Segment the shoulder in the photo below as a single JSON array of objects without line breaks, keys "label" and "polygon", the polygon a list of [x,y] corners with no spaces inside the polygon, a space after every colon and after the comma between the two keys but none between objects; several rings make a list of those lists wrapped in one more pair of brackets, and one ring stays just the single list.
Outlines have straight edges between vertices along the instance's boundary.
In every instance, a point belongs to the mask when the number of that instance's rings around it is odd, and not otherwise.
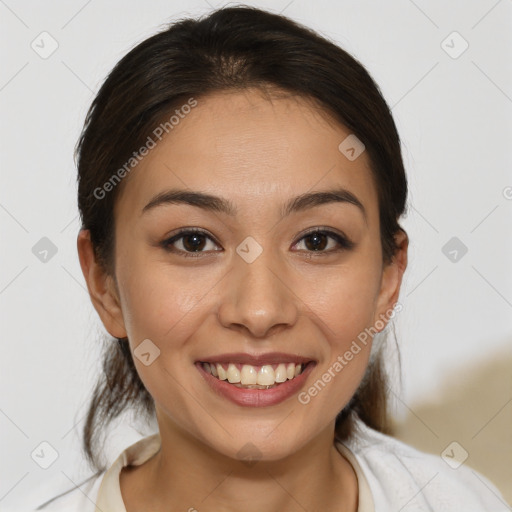
[{"label": "shoulder", "polygon": [[98,495],[100,485],[105,472],[101,472],[93,475],[86,479],[79,482],[74,487],[71,483],[69,487],[56,494],[53,495],[33,509],[34,511],[55,512],[95,512],[96,506],[96,499]]},{"label": "shoulder", "polygon": [[[504,512],[510,510],[497,488],[487,479],[464,463],[460,464],[436,455],[424,453],[392,437],[375,431],[358,420],[356,433],[349,440],[342,442],[356,457],[367,480],[373,496],[376,512],[393,509],[406,512],[435,510],[437,512],[460,510],[467,512]],[[450,450],[449,455],[458,456]]]}]

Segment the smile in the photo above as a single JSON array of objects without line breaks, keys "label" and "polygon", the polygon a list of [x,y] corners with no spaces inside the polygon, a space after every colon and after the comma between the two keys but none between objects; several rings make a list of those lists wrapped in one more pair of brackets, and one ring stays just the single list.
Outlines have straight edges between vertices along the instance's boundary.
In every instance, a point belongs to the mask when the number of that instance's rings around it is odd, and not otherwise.
[{"label": "smile", "polygon": [[304,364],[286,363],[271,365],[256,366],[245,364],[244,365],[233,363],[207,363],[202,363],[204,370],[220,380],[229,382],[237,387],[242,387],[248,389],[268,389],[276,385],[293,379],[301,374],[305,366]]},{"label": "smile", "polygon": [[254,407],[262,407],[275,405],[289,398],[298,392],[304,385],[307,378],[317,363],[314,360],[287,354],[272,353],[259,356],[251,356],[247,354],[233,354],[216,357],[209,357],[194,363],[208,385],[217,395],[228,399],[238,405]]}]

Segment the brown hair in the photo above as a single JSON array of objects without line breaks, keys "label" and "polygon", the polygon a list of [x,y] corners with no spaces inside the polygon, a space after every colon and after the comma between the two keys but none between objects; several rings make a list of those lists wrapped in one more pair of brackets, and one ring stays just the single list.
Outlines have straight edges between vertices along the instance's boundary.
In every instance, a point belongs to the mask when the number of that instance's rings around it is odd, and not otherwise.
[{"label": "brown hair", "polygon": [[[402,229],[397,221],[406,208],[407,182],[401,155],[400,141],[392,115],[377,85],[359,62],[331,41],[283,16],[244,5],[219,9],[200,19],[182,19],[138,44],[117,63],[104,82],[89,108],[75,154],[78,170],[78,203],[83,229],[89,230],[97,261],[114,277],[114,204],[126,178],[107,193],[99,191],[145,142],[156,127],[191,98],[200,99],[215,91],[270,87],[317,102],[323,110],[356,135],[365,144],[378,194],[383,264],[391,262],[396,250],[395,235]],[[103,371],[93,391],[83,431],[83,449],[90,464],[100,471],[106,469],[98,457],[102,454],[100,436],[108,425],[125,410],[131,409],[151,418],[155,412],[153,399],[138,376],[127,338],[106,344]],[[380,356],[370,362],[360,387],[338,416],[336,422],[336,437],[342,440],[351,435],[356,414],[369,426],[384,432],[387,428],[386,399],[386,376]]]}]

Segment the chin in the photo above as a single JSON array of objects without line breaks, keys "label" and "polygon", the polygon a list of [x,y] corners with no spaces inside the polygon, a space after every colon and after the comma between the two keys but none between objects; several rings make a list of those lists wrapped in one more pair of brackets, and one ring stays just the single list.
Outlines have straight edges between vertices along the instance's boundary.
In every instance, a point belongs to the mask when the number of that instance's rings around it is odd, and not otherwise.
[{"label": "chin", "polygon": [[285,429],[279,425],[283,418],[273,422],[271,428],[263,428],[259,425],[251,428],[244,424],[233,426],[229,431],[232,435],[227,434],[219,438],[213,439],[205,431],[203,441],[218,453],[235,460],[245,461],[249,464],[256,461],[276,461],[284,459],[294,453],[307,443],[308,439],[302,424],[295,430]]}]

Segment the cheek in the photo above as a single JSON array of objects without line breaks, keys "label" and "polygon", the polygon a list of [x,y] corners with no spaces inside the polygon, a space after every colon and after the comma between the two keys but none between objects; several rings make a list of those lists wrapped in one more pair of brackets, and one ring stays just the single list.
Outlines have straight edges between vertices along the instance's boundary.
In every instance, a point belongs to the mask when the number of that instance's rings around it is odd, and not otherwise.
[{"label": "cheek", "polygon": [[[358,262],[329,274],[325,280],[316,281],[315,292],[309,296],[315,298],[308,305],[318,318],[316,323],[322,330],[322,335],[326,342],[325,358],[320,362],[315,381],[298,400],[303,404],[314,402],[314,407],[323,408],[337,414],[349,400],[358,387],[367,367],[371,349],[372,339],[371,331],[379,285],[378,269],[360,260]],[[312,279],[309,284],[314,284]]]},{"label": "cheek", "polygon": [[318,279],[308,279],[303,292],[303,296],[308,298],[306,305],[322,320],[324,334],[333,349],[341,350],[369,326],[373,320],[378,290],[378,274],[370,267],[358,264],[349,266],[330,272],[326,272]]},{"label": "cheek", "polygon": [[[158,403],[165,403],[172,396],[173,410],[178,410],[185,416],[194,417],[186,412],[190,405],[182,395],[182,386],[178,383],[183,380],[182,370],[189,368],[188,353],[183,347],[198,328],[198,322],[201,317],[198,313],[202,304],[201,299],[205,293],[205,284],[202,280],[191,279],[189,275],[156,262],[140,264],[132,260],[131,264],[124,267],[131,269],[123,277],[123,314],[136,369],[145,387]],[[145,363],[144,358],[138,355],[150,353]],[[149,338],[151,344],[141,343]]]},{"label": "cheek", "polygon": [[172,268],[160,262],[154,262],[146,260],[142,262],[133,261],[124,266],[128,271],[119,276],[124,285],[121,291],[123,313],[129,338],[135,342],[147,338],[154,339],[157,345],[169,340],[178,340],[187,335],[187,326],[195,310],[200,306],[202,297],[205,293],[205,281],[198,275],[191,276],[190,271],[186,272],[177,268]]},{"label": "cheek", "polygon": [[316,324],[322,331],[322,336],[325,341],[323,355],[311,384],[298,397],[299,403],[303,404],[312,414],[326,417],[326,421],[332,420],[347,404],[357,389],[368,365],[372,342],[372,337],[369,329],[372,325],[376,290],[375,284],[368,281],[367,274],[361,271],[331,277],[329,285],[316,303],[308,305],[318,318]]}]

